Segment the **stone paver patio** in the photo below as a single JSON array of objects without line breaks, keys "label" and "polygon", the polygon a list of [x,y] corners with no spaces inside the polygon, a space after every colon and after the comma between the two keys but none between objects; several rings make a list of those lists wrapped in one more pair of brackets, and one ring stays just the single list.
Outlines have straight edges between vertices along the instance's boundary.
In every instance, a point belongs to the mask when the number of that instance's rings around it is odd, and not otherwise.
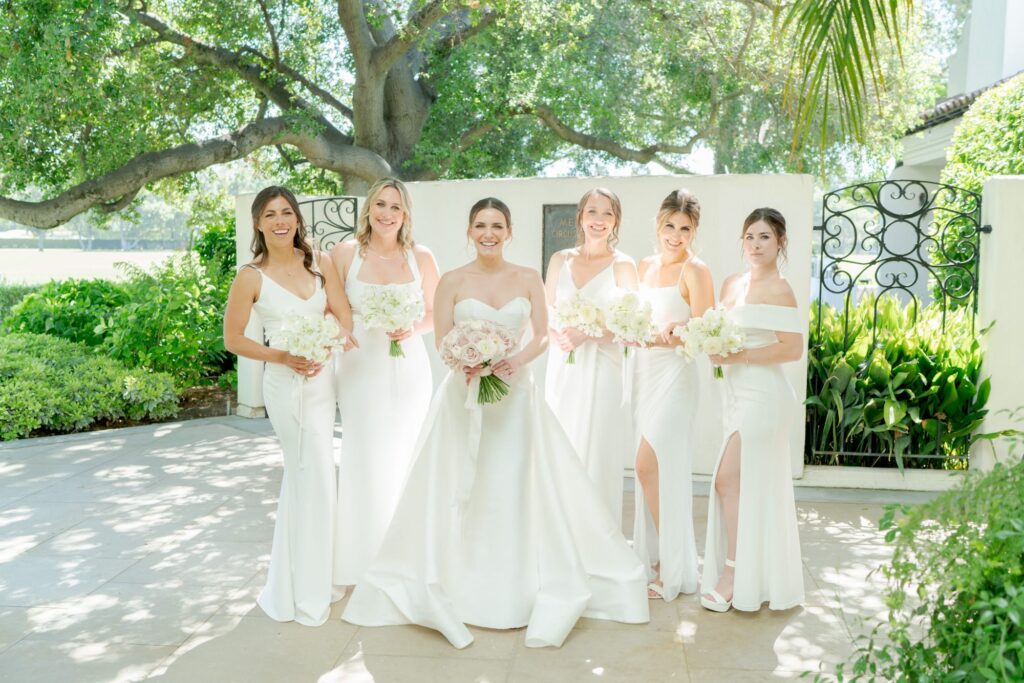
[{"label": "stone paver patio", "polygon": [[[636,626],[583,619],[561,649],[526,649],[522,631],[473,630],[476,642],[461,652],[450,647],[439,634],[419,627],[358,628],[338,620],[344,603],[337,604],[328,623],[318,629],[271,621],[254,604],[265,576],[281,472],[278,449],[267,421],[227,417],[0,444],[0,681],[270,681],[377,682],[751,681],[796,678],[804,671],[828,670],[849,657],[862,618],[884,612],[877,575],[868,576],[889,554],[876,526],[885,500],[909,500],[908,494],[797,489],[808,604],[785,612],[711,614],[700,607],[696,596],[682,596],[671,604],[652,600],[651,624]],[[702,550],[707,497],[697,496],[694,507],[699,546]]]}]

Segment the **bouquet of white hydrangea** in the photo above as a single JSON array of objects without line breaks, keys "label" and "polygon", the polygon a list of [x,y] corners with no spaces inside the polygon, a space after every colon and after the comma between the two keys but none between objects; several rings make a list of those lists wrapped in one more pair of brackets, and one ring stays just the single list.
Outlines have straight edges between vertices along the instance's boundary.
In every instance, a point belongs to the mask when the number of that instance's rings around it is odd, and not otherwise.
[{"label": "bouquet of white hydrangea", "polygon": [[[644,300],[636,292],[627,291],[611,301],[604,309],[605,326],[614,334],[614,341],[623,344],[630,344],[647,345],[655,339],[657,330],[653,323],[653,312],[650,303]],[[629,347],[624,345],[624,354],[628,355]]]},{"label": "bouquet of white hydrangea", "polygon": [[[370,285],[360,302],[359,309],[364,326],[368,329],[379,329],[388,332],[409,329],[424,316],[425,308],[422,291],[419,287],[415,288],[398,287],[387,285]],[[405,357],[399,340],[391,340],[390,344],[389,355],[393,357]]]},{"label": "bouquet of white hydrangea", "polygon": [[[552,310],[553,326],[562,329],[572,327],[586,335],[594,338],[602,336],[604,332],[603,312],[600,306],[594,301],[584,296],[579,291],[572,296],[563,300],[555,305]],[[570,364],[575,364],[575,348],[569,352],[565,363]]]},{"label": "bouquet of white hydrangea", "polygon": [[325,363],[335,348],[344,345],[346,338],[341,335],[341,329],[333,317],[314,316],[295,313],[285,318],[279,329],[268,331],[267,336],[272,347],[284,350],[293,355],[303,357],[318,363]]},{"label": "bouquet of white hydrangea", "polygon": [[[672,333],[681,340],[682,344],[675,349],[677,353],[692,360],[699,353],[710,355],[728,355],[742,351],[745,340],[744,333],[729,316],[727,310],[720,305],[706,311],[702,316],[690,319],[685,326],[677,326]],[[724,377],[721,366],[715,366],[714,377],[720,378]]]}]

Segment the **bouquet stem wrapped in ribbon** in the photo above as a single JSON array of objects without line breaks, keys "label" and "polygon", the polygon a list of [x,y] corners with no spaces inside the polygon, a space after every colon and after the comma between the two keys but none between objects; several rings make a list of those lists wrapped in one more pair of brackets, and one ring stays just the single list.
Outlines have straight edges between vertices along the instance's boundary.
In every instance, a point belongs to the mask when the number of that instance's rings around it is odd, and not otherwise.
[{"label": "bouquet stem wrapped in ribbon", "polygon": [[[725,308],[720,305],[706,311],[702,316],[690,319],[685,326],[676,327],[672,333],[682,341],[682,345],[677,348],[675,352],[692,360],[699,353],[710,355],[729,355],[741,351],[746,337],[743,332],[728,315]],[[714,366],[714,377],[718,379],[724,378],[724,374],[720,366]]]},{"label": "bouquet stem wrapped in ribbon", "polygon": [[459,372],[465,367],[483,366],[485,370],[480,374],[477,402],[481,404],[498,402],[510,391],[507,383],[490,372],[490,368],[497,362],[507,357],[515,347],[516,341],[512,333],[508,328],[488,320],[470,320],[457,323],[453,328],[442,340],[440,351],[442,360],[448,367]]},{"label": "bouquet stem wrapped in ribbon", "polygon": [[[603,311],[597,303],[584,296],[579,292],[553,306],[552,316],[557,326],[562,329],[573,327],[589,337],[602,337],[604,329]],[[569,352],[565,364],[575,364],[575,348]]]},{"label": "bouquet stem wrapped in ribbon", "polygon": [[[425,315],[425,308],[422,290],[418,287],[408,288],[401,285],[369,285],[360,302],[359,309],[363,323],[367,329],[379,329],[388,332],[409,329]],[[404,352],[399,341],[391,339],[389,351],[390,357],[405,357]]]}]

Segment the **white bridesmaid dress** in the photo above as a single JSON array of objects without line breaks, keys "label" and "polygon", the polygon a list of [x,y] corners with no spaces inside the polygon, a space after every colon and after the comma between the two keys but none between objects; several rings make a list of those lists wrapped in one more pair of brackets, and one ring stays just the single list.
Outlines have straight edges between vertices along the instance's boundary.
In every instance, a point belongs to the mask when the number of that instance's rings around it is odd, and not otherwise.
[{"label": "white bridesmaid dress", "polygon": [[[642,438],[650,444],[657,456],[659,479],[659,510],[660,532],[655,526],[639,480],[635,487],[634,549],[650,568],[650,580],[655,578],[654,564],[660,562],[660,576],[665,601],[671,601],[681,593],[695,593],[698,586],[698,561],[692,514],[692,469],[695,445],[695,421],[701,389],[695,364],[678,355],[673,348],[637,349],[636,372],[634,386],[635,454]],[[680,294],[678,284],[666,287],[650,288],[641,285],[640,295],[652,305],[654,323],[659,330],[672,322],[684,322],[690,318],[690,308]]]},{"label": "white bridesmaid dress", "polygon": [[[724,364],[726,398],[724,443],[713,473],[716,478],[725,444],[733,433],[740,437],[740,492],[733,607],[745,611],[757,611],[767,601],[770,609],[785,610],[801,604],[804,599],[803,573],[792,478],[788,435],[794,410],[798,408],[794,393],[779,364]],[[762,304],[739,304],[728,313],[746,333],[745,348],[757,348],[778,342],[775,332],[806,332],[807,322],[801,319],[796,308]],[[710,592],[716,586],[726,558],[727,539],[719,500],[712,484],[709,502],[707,534],[701,592]]]},{"label": "white bridesmaid dress", "polygon": [[407,250],[408,265],[415,279],[407,283],[380,285],[365,283],[357,278],[363,258],[356,252],[347,274],[345,288],[353,311],[354,335],[361,347],[336,356],[336,386],[343,432],[338,475],[337,514],[334,549],[334,582],[336,586],[354,585],[375,556],[396,508],[405,478],[411,465],[416,439],[429,406],[432,386],[430,363],[422,336],[417,335],[401,342],[405,357],[389,356],[390,339],[383,330],[364,328],[359,312],[362,300],[368,291],[378,287],[421,291],[421,278],[413,251]]},{"label": "white bridesmaid dress", "polygon": [[[564,432],[537,393],[529,368],[522,368],[510,384],[510,393],[496,404],[478,405],[476,380],[467,387],[462,373],[450,372],[437,391],[419,441],[415,462],[380,552],[353,591],[342,618],[360,626],[416,624],[438,630],[457,648],[467,647],[473,639],[465,624],[497,629],[525,627],[527,647],[560,646],[580,616],[634,623],[648,621],[645,571],[592,487]],[[530,318],[530,301],[518,296],[499,309],[469,298],[455,305],[455,321],[490,319],[522,335]]]},{"label": "white bridesmaid dress", "polygon": [[[332,597],[332,553],[336,492],[336,480],[333,452],[333,435],[335,394],[330,369],[326,368],[314,377],[307,378],[278,363],[265,363],[263,390],[267,414],[282,447],[284,470],[277,510],[267,582],[256,601],[266,614],[277,621],[295,621],[308,626],[320,626],[328,619]],[[279,328],[286,317],[294,313],[312,316],[324,316],[327,300],[318,278],[313,296],[304,299],[287,290],[254,266],[260,272],[262,281],[260,293],[254,307],[268,334]]]},{"label": "white bridesmaid dress", "polygon": [[[611,515],[617,520],[622,520],[624,467],[631,466],[635,449],[631,453],[633,428],[631,423],[632,415],[628,399],[631,363],[625,360],[622,345],[588,341],[576,349],[574,364],[566,364],[567,353],[553,347],[548,354],[545,393],[548,403],[561,424]],[[615,285],[614,262],[595,276],[581,288],[576,288],[567,258],[560,272],[556,290],[556,305],[578,293],[603,306],[621,290]]]}]

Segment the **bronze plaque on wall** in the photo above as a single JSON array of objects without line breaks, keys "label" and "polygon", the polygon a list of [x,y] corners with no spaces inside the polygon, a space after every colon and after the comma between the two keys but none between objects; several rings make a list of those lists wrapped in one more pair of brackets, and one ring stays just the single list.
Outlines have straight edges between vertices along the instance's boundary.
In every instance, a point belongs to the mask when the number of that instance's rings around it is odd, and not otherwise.
[{"label": "bronze plaque on wall", "polygon": [[576,227],[575,223],[577,204],[545,204],[543,208],[543,257],[542,274],[546,279],[546,269],[552,255],[559,250],[574,247],[576,243]]}]

